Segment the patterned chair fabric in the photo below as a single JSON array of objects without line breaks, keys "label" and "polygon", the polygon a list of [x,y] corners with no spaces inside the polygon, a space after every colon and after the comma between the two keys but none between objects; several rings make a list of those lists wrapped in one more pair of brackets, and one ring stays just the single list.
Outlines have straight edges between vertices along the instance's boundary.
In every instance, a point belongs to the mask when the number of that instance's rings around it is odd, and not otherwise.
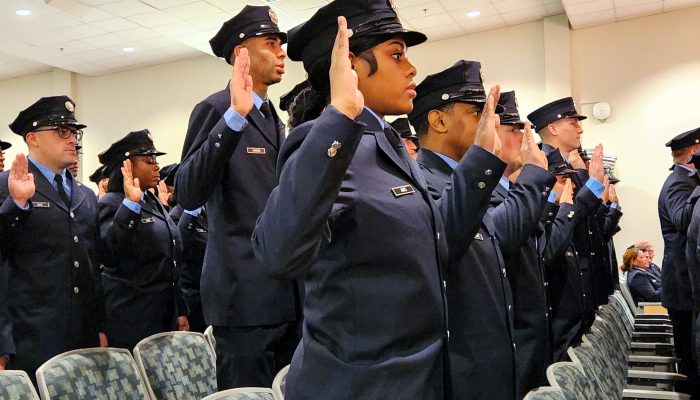
[{"label": "patterned chair fabric", "polygon": [[112,400],[141,400],[148,399],[149,395],[140,375],[134,360],[128,350],[112,348],[91,348],[71,351],[59,355],[47,361],[37,371],[37,381],[41,395],[44,400],[76,400],[89,399]]},{"label": "patterned chair fabric", "polygon": [[206,397],[201,400],[277,400],[272,390],[268,388],[238,388],[234,389],[230,389],[216,393]]},{"label": "patterned chair fabric", "polygon": [[567,400],[560,390],[558,388],[550,387],[541,387],[532,390],[525,396],[523,400]]},{"label": "patterned chair fabric", "polygon": [[279,400],[284,400],[284,396],[287,376],[289,368],[289,364],[277,373],[274,379],[272,384],[272,388],[276,398]]},{"label": "patterned chair fabric", "polygon": [[39,400],[39,397],[28,375],[24,371],[12,370],[6,370],[4,371],[0,371],[0,399],[5,400]]},{"label": "patterned chair fabric", "polygon": [[585,400],[594,399],[598,397],[596,393],[596,388],[583,370],[582,365],[572,362],[558,362],[549,366],[547,370],[547,375],[550,385],[560,389],[563,395],[566,400]]},{"label": "patterned chair fabric", "polygon": [[589,398],[592,400],[597,399],[604,400],[621,398],[622,394],[622,390],[618,390],[617,385],[618,385],[617,378],[613,374],[612,366],[606,362],[606,359],[589,344],[583,344],[571,350],[576,356],[575,362],[579,362],[594,389],[595,397]]},{"label": "patterned chair fabric", "polygon": [[135,346],[134,353],[136,361],[142,374],[146,379],[148,388],[153,398],[161,400],[198,400],[217,391],[215,360],[211,349],[205,338],[201,333],[191,332],[167,332],[153,335],[144,339]]}]

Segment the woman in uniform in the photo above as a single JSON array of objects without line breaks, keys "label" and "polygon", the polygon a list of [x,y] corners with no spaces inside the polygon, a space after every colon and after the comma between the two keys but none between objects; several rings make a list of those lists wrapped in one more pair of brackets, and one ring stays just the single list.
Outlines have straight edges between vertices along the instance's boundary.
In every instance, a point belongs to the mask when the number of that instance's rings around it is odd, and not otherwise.
[{"label": "woman in uniform", "polygon": [[179,269],[182,247],[178,229],[151,189],[155,188],[159,181],[159,169],[156,157],[165,154],[156,150],[147,129],[130,133],[100,154],[99,159],[109,177],[107,192],[99,201],[101,239],[104,250],[103,282],[106,308],[107,332],[111,346],[131,349],[143,338],[156,333],[175,330],[188,330],[187,312],[179,284]]},{"label": "woman in uniform", "polygon": [[[279,184],[272,193],[253,235],[253,249],[258,260],[278,279],[304,278],[305,290],[303,338],[294,355],[286,382],[286,399],[374,399],[397,398],[450,399],[450,387],[443,271],[450,251],[465,251],[466,235],[474,235],[487,208],[491,190],[497,185],[501,162],[492,152],[497,145],[494,107],[499,89],[493,88],[476,144],[456,169],[449,192],[437,203],[432,200],[417,164],[407,154],[396,131],[384,121],[384,116],[405,114],[412,110],[416,70],[406,57],[406,48],[426,41],[425,35],[403,29],[391,4],[385,0],[337,0],[319,9],[309,21],[289,31],[288,53],[292,60],[302,60],[314,90],[329,102],[318,118],[296,127],[284,143],[278,160]],[[248,90],[244,57],[237,57],[232,84],[235,94],[241,96]]]},{"label": "woman in uniform", "polygon": [[649,273],[649,259],[645,251],[636,247],[631,247],[625,251],[621,268],[623,272],[627,272],[626,281],[635,302],[657,302],[661,301],[661,295],[662,291],[661,280]]}]

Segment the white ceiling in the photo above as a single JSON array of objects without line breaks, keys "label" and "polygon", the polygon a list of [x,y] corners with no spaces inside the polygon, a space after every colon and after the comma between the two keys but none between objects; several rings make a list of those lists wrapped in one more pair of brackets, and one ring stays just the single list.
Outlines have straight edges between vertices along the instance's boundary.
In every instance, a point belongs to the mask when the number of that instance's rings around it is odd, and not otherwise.
[{"label": "white ceiling", "polygon": [[568,18],[573,29],[582,28],[599,25],[667,12],[690,7],[700,6],[700,0],[561,0],[566,11]]},{"label": "white ceiling", "polygon": [[[281,29],[286,30],[306,20],[329,0],[0,0],[0,80],[59,68],[87,75],[101,75],[149,65],[154,65],[211,53],[208,41],[218,30],[223,22],[229,19],[247,4],[270,5],[277,11]],[[538,20],[546,16],[567,12],[574,28],[601,24],[679,8],[700,5],[700,0],[395,0],[403,24],[426,33],[430,41]],[[17,9],[31,10],[29,16],[16,16]],[[481,11],[479,17],[468,17],[467,12],[476,10]],[[124,47],[134,48],[133,52],[123,52]]]}]

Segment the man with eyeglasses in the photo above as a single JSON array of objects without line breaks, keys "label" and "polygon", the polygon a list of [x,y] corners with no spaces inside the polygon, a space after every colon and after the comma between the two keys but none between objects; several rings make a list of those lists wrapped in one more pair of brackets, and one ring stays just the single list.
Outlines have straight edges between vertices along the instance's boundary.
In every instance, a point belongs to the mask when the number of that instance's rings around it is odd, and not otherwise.
[{"label": "man with eyeglasses", "polygon": [[29,155],[18,154],[13,162],[11,170],[0,174],[0,247],[4,260],[2,288],[5,298],[0,309],[0,367],[24,370],[32,377],[39,366],[55,355],[74,349],[108,345],[103,333],[104,309],[100,279],[97,247],[99,238],[97,199],[92,191],[73,178],[67,167],[76,159],[76,144],[81,138],[84,125],[76,120],[74,112],[75,103],[66,96],[44,97],[21,112],[10,126],[11,130],[22,137],[27,145]]}]

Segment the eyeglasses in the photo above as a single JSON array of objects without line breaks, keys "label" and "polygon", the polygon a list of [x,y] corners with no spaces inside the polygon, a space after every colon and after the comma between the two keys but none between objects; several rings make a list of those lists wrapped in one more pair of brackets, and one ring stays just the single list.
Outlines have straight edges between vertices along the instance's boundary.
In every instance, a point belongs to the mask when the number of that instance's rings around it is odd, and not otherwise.
[{"label": "eyeglasses", "polygon": [[45,129],[39,129],[32,132],[43,132],[52,131],[56,133],[59,137],[63,139],[67,139],[71,137],[71,136],[75,136],[76,140],[79,142],[81,141],[83,134],[83,130],[77,130],[62,126],[57,127],[48,127]]}]

